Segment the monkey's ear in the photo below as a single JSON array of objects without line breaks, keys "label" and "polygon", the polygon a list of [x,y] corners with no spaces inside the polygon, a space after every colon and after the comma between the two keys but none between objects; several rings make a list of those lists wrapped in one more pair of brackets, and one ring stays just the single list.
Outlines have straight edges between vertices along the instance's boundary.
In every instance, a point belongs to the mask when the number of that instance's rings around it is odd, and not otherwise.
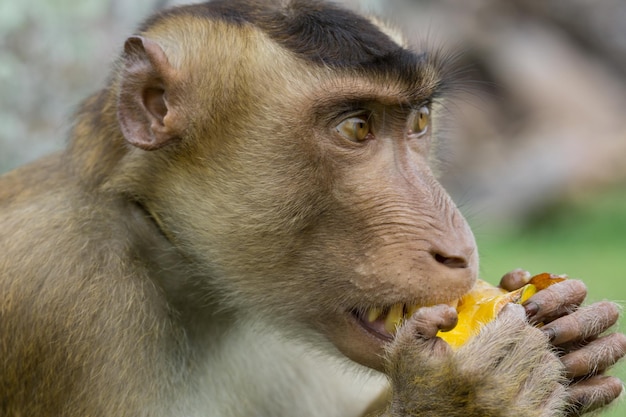
[{"label": "monkey's ear", "polygon": [[176,71],[170,64],[163,50],[155,41],[139,36],[133,36],[126,40],[124,47],[122,76],[119,89],[117,114],[122,132],[126,140],[131,144],[143,150],[153,150],[158,149],[179,139],[181,131],[177,126],[181,124],[180,118],[168,100],[172,93],[171,88],[176,78]]}]

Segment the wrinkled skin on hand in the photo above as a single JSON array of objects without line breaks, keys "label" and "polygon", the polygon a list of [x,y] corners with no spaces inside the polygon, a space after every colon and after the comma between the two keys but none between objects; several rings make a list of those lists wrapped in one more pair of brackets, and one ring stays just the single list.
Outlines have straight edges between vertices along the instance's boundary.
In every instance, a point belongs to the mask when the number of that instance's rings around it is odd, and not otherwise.
[{"label": "wrinkled skin on hand", "polygon": [[[476,417],[573,417],[603,407],[619,396],[623,386],[619,379],[603,375],[604,371],[622,357],[626,351],[626,336],[619,333],[600,336],[618,320],[619,308],[615,303],[601,302],[580,308],[586,296],[586,287],[578,280],[566,280],[537,293],[522,306],[509,304],[503,309],[497,319],[487,324],[480,333],[456,351],[436,335],[439,330],[451,329],[457,322],[456,310],[445,304],[419,309],[400,329],[387,350],[387,372],[392,384],[391,404],[384,415],[391,417],[417,416]],[[501,286],[511,292],[526,284],[531,276],[526,271],[516,270],[502,277]]]},{"label": "wrinkled skin on hand", "polygon": [[[541,329],[556,348],[560,359],[564,366],[569,385],[567,391],[570,408],[568,416],[576,416],[600,408],[618,397],[622,391],[622,382],[617,378],[603,375],[604,371],[626,354],[626,335],[619,333],[602,334],[617,322],[621,308],[615,303],[604,301],[581,307],[587,293],[585,285],[579,280],[566,280],[539,292],[529,299],[524,306],[529,321],[533,324],[544,323]],[[531,276],[527,271],[515,270],[503,276],[500,285],[505,289],[511,291],[523,286]]]}]

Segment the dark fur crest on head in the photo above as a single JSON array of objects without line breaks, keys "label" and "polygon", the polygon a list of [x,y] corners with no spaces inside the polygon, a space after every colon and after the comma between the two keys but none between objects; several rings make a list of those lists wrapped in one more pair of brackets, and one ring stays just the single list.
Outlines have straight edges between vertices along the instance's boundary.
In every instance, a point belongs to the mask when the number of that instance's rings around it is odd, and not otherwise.
[{"label": "dark fur crest on head", "polygon": [[162,21],[177,16],[196,16],[201,18],[218,19],[237,25],[251,24],[265,33],[278,44],[307,62],[332,68],[352,70],[369,75],[382,75],[404,81],[410,88],[422,82],[424,71],[428,66],[440,73],[449,63],[446,57],[418,54],[404,48],[384,33],[371,21],[353,12],[319,0],[264,1],[252,0],[215,0],[208,2],[179,7],[163,11],[144,22],[141,31],[145,31]]},{"label": "dark fur crest on head", "polygon": [[357,67],[379,63],[397,54],[402,54],[402,48],[385,35],[380,32],[372,22],[352,12],[321,1],[295,0],[283,7],[276,2],[266,2],[239,0],[217,0],[204,3],[180,7],[163,12],[146,22],[143,29],[147,28],[162,19],[176,15],[193,15],[225,20],[230,23],[239,24],[249,23],[255,25],[282,46],[308,61],[335,67]]}]

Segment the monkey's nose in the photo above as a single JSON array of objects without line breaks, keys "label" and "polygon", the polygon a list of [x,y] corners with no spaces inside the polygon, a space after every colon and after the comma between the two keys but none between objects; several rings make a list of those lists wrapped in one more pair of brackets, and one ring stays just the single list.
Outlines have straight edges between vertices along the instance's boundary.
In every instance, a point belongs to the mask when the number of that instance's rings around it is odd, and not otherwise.
[{"label": "monkey's nose", "polygon": [[[449,268],[456,269],[460,269],[467,268],[469,265],[468,256],[464,256],[459,254],[455,255],[450,255],[440,250],[434,250],[430,252],[436,262],[445,266]],[[468,253],[471,251],[463,251]]]}]

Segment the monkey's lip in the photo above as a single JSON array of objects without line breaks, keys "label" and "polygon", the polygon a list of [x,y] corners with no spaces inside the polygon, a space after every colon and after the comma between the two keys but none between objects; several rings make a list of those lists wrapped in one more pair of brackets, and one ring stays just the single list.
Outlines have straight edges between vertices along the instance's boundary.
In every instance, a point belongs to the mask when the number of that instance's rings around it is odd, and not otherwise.
[{"label": "monkey's lip", "polygon": [[351,313],[353,318],[360,327],[377,338],[389,341],[393,339],[393,334],[386,331],[383,320],[378,320],[375,322],[368,322],[366,318],[362,317],[358,312],[352,311]]},{"label": "monkey's lip", "polygon": [[[366,309],[355,309],[351,310],[351,314],[360,326],[373,335],[384,340],[388,341],[393,339],[398,328],[404,321],[409,319],[418,309],[425,306],[413,304],[397,303],[387,307],[373,307]],[[445,303],[455,308],[457,307],[458,301],[456,300],[451,302]]]}]

